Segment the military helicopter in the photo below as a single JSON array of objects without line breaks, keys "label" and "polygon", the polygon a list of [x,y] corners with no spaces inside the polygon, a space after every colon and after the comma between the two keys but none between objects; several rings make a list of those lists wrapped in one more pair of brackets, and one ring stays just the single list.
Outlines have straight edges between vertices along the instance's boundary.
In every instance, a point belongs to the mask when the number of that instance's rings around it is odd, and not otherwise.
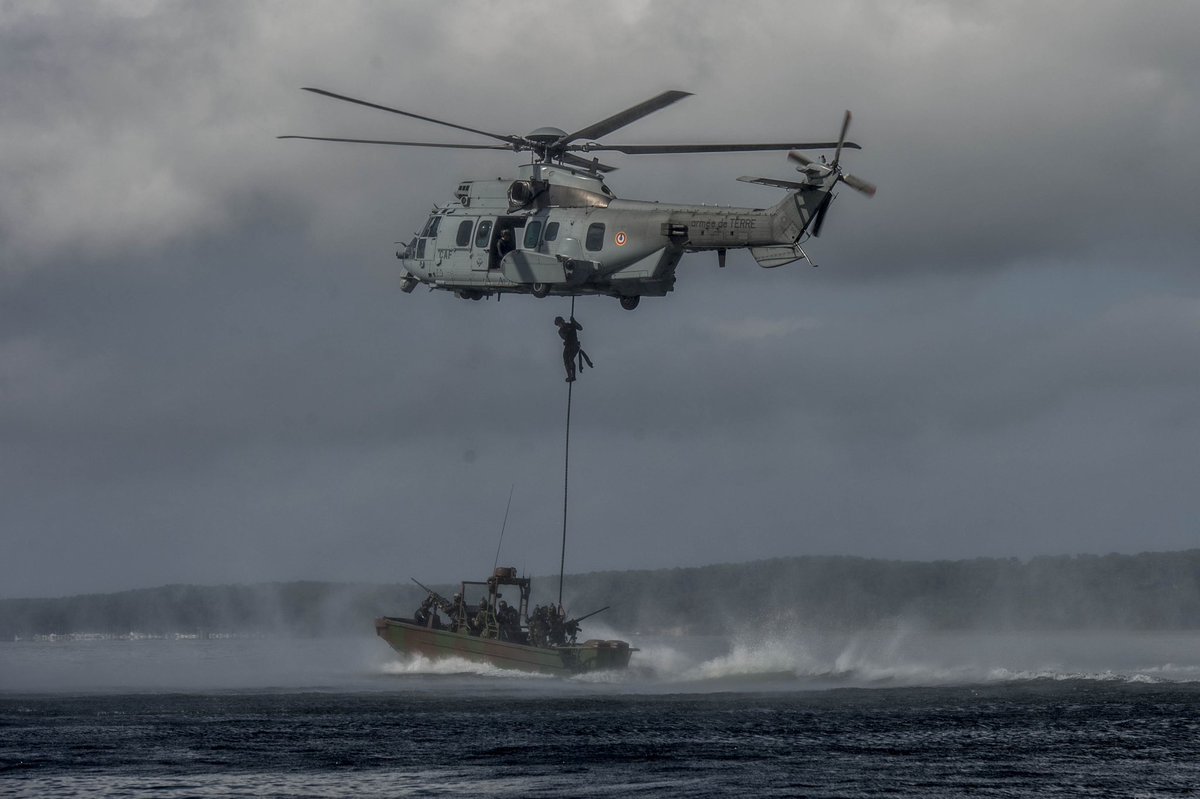
[{"label": "military helicopter", "polygon": [[[460,181],[452,201],[435,209],[417,235],[396,254],[404,271],[401,287],[406,294],[423,284],[472,300],[505,293],[572,296],[597,294],[616,297],[627,311],[637,307],[642,296],[664,296],[674,288],[676,267],[684,253],[716,250],[721,268],[730,249],[747,248],[760,266],[770,269],[800,260],[812,262],[800,244],[807,234],[819,235],[838,182],[869,196],[876,194],[874,185],[841,170],[842,150],[862,148],[845,139],[852,115],[847,110],[837,142],[812,142],[636,145],[603,143],[597,140],[691,94],[670,90],[571,133],[555,127],[541,127],[525,135],[498,134],[311,87],[303,89],[315,94],[487,137],[501,144],[396,141],[288,135],[280,138],[402,146],[531,152],[531,161],[519,167],[517,178]],[[580,154],[615,152],[631,155],[760,151],[787,150],[802,178],[793,180],[743,176],[737,180],[788,190],[787,196],[767,209],[676,204],[618,199],[604,178],[617,168]],[[833,161],[815,160],[796,150],[834,149]]]}]

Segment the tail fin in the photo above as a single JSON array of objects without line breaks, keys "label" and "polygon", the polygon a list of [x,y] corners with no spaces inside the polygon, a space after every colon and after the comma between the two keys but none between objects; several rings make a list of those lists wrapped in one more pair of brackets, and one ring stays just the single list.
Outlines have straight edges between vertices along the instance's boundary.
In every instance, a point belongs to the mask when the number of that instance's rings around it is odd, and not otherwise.
[{"label": "tail fin", "polygon": [[832,199],[832,189],[837,180],[836,175],[830,175],[823,179],[796,184],[796,189],[771,209],[775,227],[780,239],[796,243],[820,217]]}]

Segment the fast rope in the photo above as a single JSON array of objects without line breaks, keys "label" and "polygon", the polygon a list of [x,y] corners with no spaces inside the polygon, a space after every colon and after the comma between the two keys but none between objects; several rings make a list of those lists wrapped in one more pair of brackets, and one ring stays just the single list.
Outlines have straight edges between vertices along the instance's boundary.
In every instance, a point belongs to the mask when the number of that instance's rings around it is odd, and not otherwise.
[{"label": "fast rope", "polygon": [[[574,381],[568,383],[568,395],[566,423],[564,467],[563,519],[562,530],[562,542],[560,562],[560,577],[559,582],[558,605],[562,609],[563,587],[563,582],[565,567],[565,553],[568,515],[569,463],[570,447],[570,431],[571,411]],[[572,294],[570,319],[574,319],[575,296]]]}]

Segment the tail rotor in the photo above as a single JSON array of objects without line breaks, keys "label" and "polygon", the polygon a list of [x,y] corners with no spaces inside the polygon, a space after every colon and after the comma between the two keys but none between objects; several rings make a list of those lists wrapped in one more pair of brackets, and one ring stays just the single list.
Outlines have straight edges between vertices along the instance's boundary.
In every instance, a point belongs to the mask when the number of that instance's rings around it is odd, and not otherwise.
[{"label": "tail rotor", "polygon": [[824,188],[825,194],[812,218],[812,235],[819,236],[826,215],[833,198],[832,190],[838,182],[844,183],[851,188],[869,197],[873,197],[877,190],[876,186],[868,181],[843,171],[840,166],[840,160],[852,116],[848,109],[845,113],[833,160],[829,163],[813,159],[798,151],[789,152],[788,158],[799,164],[797,170],[806,176],[806,182],[817,188]]}]

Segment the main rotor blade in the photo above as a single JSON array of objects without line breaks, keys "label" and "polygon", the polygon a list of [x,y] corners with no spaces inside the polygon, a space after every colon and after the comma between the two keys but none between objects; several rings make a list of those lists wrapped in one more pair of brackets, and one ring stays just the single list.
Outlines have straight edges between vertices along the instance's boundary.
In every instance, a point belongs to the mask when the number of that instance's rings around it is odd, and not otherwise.
[{"label": "main rotor blade", "polygon": [[684,98],[692,94],[688,92],[671,90],[638,104],[598,122],[560,138],[554,143],[553,147],[560,147],[578,139],[597,139]]},{"label": "main rotor blade", "polygon": [[[838,146],[838,142],[793,142],[785,143],[744,144],[740,143],[718,144],[648,145],[616,145],[589,143],[584,145],[570,146],[567,149],[589,151],[616,151],[628,154],[712,153],[803,149],[807,150],[824,149],[833,149]],[[852,142],[844,142],[843,147],[853,149],[861,149],[860,145]]]},{"label": "main rotor blade", "polygon": [[519,137],[496,134],[417,114],[319,89],[310,87],[302,87],[304,90],[332,98],[409,117],[431,122],[456,129],[478,134],[512,144],[524,143],[524,140]]},{"label": "main rotor blade", "polygon": [[280,135],[278,139],[301,139],[321,141],[375,144],[405,146],[462,149],[512,150],[512,147],[505,145],[482,145],[443,143],[379,140],[373,140],[350,138],[322,137],[295,135]]}]

